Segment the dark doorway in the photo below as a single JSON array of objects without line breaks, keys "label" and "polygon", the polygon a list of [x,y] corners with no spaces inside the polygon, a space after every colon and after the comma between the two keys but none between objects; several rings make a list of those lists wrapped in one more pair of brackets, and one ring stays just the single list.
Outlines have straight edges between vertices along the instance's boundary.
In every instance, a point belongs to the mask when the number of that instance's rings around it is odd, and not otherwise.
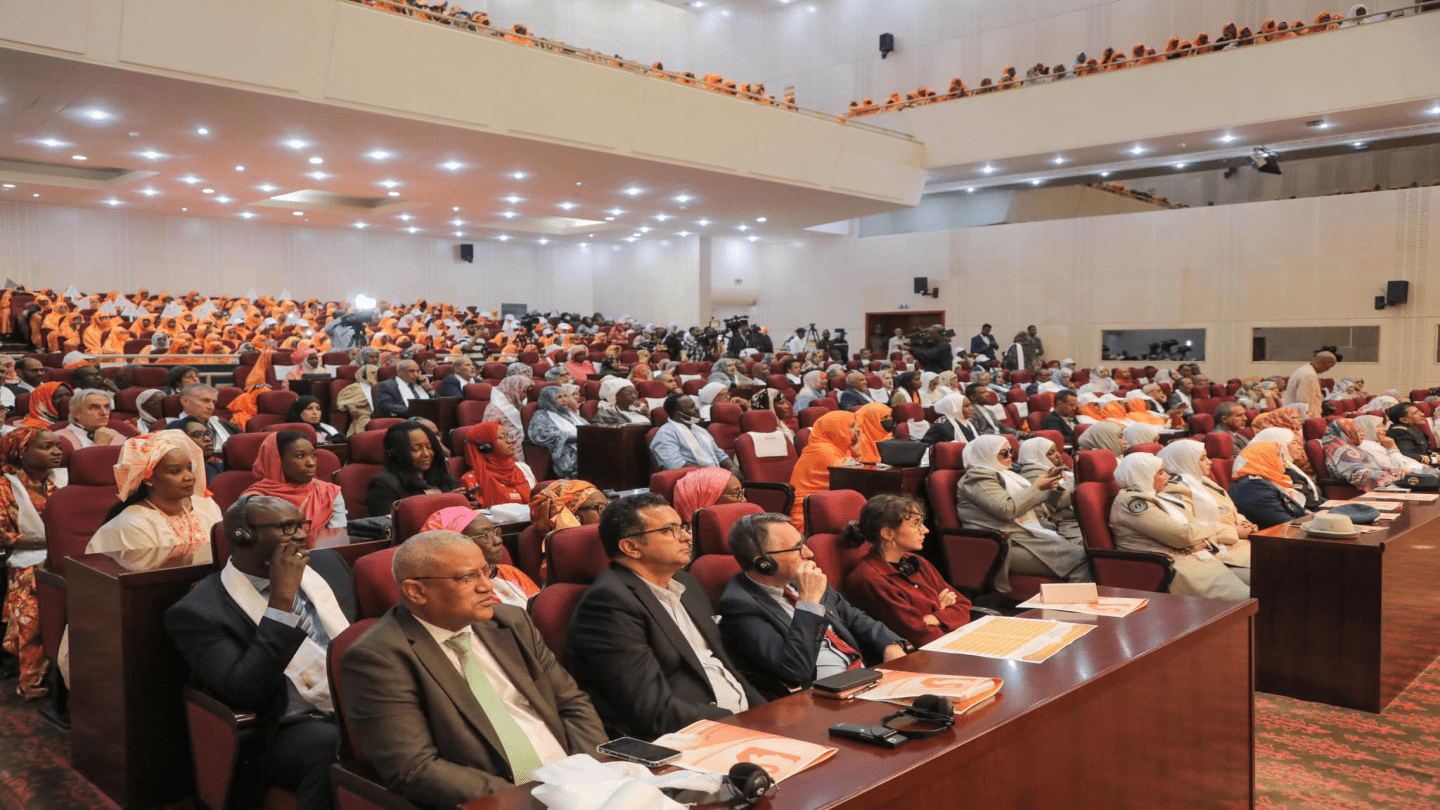
[{"label": "dark doorway", "polygon": [[[887,356],[886,349],[890,338],[894,335],[894,330],[901,329],[903,335],[909,335],[916,329],[945,323],[945,311],[912,311],[906,310],[893,312],[866,313],[866,339],[863,345],[880,357]],[[852,351],[858,351],[857,341],[852,341]]]}]

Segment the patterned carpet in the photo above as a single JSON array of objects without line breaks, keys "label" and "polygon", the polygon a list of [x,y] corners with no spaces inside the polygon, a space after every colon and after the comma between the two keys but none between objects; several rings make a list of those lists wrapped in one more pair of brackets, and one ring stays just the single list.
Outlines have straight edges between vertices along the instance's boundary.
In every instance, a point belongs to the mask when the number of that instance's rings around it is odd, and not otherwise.
[{"label": "patterned carpet", "polygon": [[[1435,661],[1379,716],[1262,694],[1257,695],[1257,809],[1266,810],[1413,810],[1440,808],[1440,661]],[[3,682],[0,693],[0,810],[108,810],[119,807],[69,767],[68,737],[39,716],[36,704],[27,704],[13,694],[13,682]]]}]

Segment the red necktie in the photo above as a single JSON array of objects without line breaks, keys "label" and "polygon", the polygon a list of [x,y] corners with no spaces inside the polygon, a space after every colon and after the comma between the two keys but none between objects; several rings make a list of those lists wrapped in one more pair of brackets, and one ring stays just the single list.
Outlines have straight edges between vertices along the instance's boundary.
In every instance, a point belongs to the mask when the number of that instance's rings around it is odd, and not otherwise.
[{"label": "red necktie", "polygon": [[[863,662],[861,654],[843,641],[834,630],[826,617],[826,640],[839,652],[851,660],[847,669],[855,669],[863,667]],[[798,595],[792,588],[787,587],[784,592],[785,599],[793,606],[798,603]]]}]

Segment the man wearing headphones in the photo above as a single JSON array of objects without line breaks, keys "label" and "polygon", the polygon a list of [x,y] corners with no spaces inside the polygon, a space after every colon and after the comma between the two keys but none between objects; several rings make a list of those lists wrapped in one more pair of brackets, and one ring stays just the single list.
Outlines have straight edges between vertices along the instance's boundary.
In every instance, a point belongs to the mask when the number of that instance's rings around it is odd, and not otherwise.
[{"label": "man wearing headphones", "polygon": [[165,613],[167,631],[203,686],[235,709],[255,712],[260,720],[260,777],[239,778],[235,784],[255,787],[257,800],[271,784],[296,792],[296,807],[325,808],[332,806],[329,768],[335,760],[339,737],[326,672],[326,651],[330,642],[358,616],[352,574],[343,559],[333,551],[306,551],[307,522],[297,507],[280,498],[252,495],[240,498],[224,515],[223,530],[232,552],[225,567],[205,578]]},{"label": "man wearing headphones", "polygon": [[728,584],[718,604],[722,638],[742,673],[771,700],[810,686],[814,680],[905,655],[910,648],[900,636],[850,604],[828,585],[825,574],[812,560],[813,554],[787,516],[769,513],[745,516],[732,527],[729,536],[730,549],[742,569]]}]

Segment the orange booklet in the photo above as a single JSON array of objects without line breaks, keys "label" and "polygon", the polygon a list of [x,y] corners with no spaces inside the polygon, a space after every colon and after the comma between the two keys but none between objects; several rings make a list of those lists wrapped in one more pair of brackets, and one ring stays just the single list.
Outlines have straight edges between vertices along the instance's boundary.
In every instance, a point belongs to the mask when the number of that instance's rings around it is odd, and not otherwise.
[{"label": "orange booklet", "polygon": [[923,646],[923,650],[956,654],[964,654],[1039,664],[1093,630],[1094,626],[1081,625],[1059,621],[995,616],[991,615],[969,623]]},{"label": "orange booklet", "polygon": [[1097,597],[1094,601],[1085,603],[1051,603],[1044,600],[1042,595],[1038,595],[1016,606],[1020,608],[1032,608],[1101,616],[1124,617],[1148,605],[1148,599],[1120,597]]},{"label": "orange booklet", "polygon": [[762,766],[777,783],[833,756],[838,749],[704,719],[655,740],[655,744],[681,751],[681,757],[669,764],[692,770],[727,774],[732,766],[743,761]]},{"label": "orange booklet", "polygon": [[922,673],[883,670],[882,679],[865,692],[856,696],[861,699],[897,703],[909,706],[915,697],[925,694],[932,694],[944,697],[950,700],[956,714],[962,714],[989,699],[1000,691],[1003,684],[1002,679],[962,676],[951,676]]}]

